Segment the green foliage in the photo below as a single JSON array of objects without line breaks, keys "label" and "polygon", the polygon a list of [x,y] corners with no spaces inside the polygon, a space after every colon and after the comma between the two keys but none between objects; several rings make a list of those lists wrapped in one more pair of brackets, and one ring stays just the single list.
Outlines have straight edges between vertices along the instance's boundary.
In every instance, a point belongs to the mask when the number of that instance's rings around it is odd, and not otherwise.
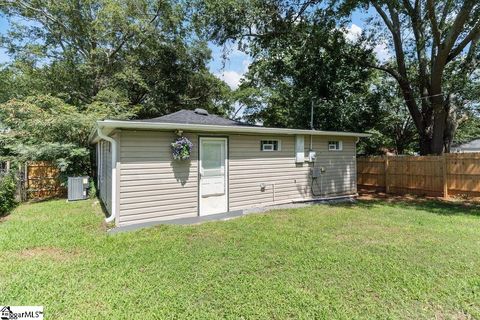
[{"label": "green foliage", "polygon": [[8,214],[16,207],[17,203],[15,199],[16,191],[16,182],[13,174],[8,174],[4,176],[0,176],[0,217],[4,216]]},{"label": "green foliage", "polygon": [[80,112],[90,117],[90,119],[100,119],[127,120],[136,117],[142,108],[140,105],[131,105],[128,99],[128,97],[118,90],[108,88],[100,91],[95,97],[93,102],[83,107],[86,109]]},{"label": "green foliage", "polygon": [[[15,60],[4,70],[5,86],[0,81],[0,103],[13,98],[23,99],[30,95],[50,94],[83,111],[89,107],[98,111],[106,108],[101,104],[113,104],[107,108],[123,109],[115,113],[141,118],[159,116],[183,108],[194,108],[199,106],[223,114],[230,110],[229,98],[230,92],[226,84],[213,76],[208,70],[206,65],[211,57],[211,53],[205,41],[198,39],[185,18],[186,10],[185,3],[176,1],[126,0],[111,0],[48,2],[28,0],[0,3],[0,11],[10,19],[11,29],[4,35],[2,44]],[[4,92],[6,86],[18,82],[18,89],[9,89]]]},{"label": "green foliage", "polygon": [[73,106],[64,103],[61,99],[45,95],[19,100],[14,99],[0,105],[0,121],[12,130],[7,134],[0,135],[0,148],[4,157],[14,158],[18,161],[37,160],[54,161],[65,175],[89,174],[90,164],[88,138],[98,114],[92,113],[81,113]]},{"label": "green foliage", "polygon": [[61,99],[48,95],[41,95],[20,100],[13,99],[1,105],[0,114],[0,118],[4,125],[10,127],[15,137],[26,142],[48,142],[61,141],[72,142],[82,145],[87,145],[88,135],[94,120],[94,115],[81,113],[73,106],[64,103]]},{"label": "green foliage", "polygon": [[348,1],[338,1],[340,6],[346,3],[349,9],[347,15],[359,7],[366,9],[371,6],[371,17],[359,45],[373,47],[381,43],[387,44],[393,57],[385,61],[378,60],[374,63],[365,63],[365,65],[381,70],[387,75],[395,78],[416,128],[420,154],[439,154],[449,151],[459,125],[464,117],[471,114],[473,106],[480,102],[478,66],[480,29],[480,2],[474,0],[458,1],[441,0],[437,1],[396,1]]},{"label": "green foliage", "polygon": [[480,116],[473,115],[460,124],[455,139],[455,143],[460,144],[465,143],[480,138]]},{"label": "green foliage", "polygon": [[373,58],[362,49],[347,42],[342,31],[338,29],[334,19],[319,11],[315,16],[290,25],[286,31],[270,39],[264,39],[251,42],[251,50],[256,52],[255,59],[249,68],[246,79],[239,90],[246,90],[246,94],[240,96],[254,95],[240,101],[245,104],[245,117],[252,122],[262,122],[268,126],[310,128],[310,111],[312,103],[314,104],[314,128],[326,130],[350,130],[358,127],[351,120],[352,116],[358,112],[358,106],[368,93],[370,72],[364,68],[358,66],[357,59],[367,60]]},{"label": "green foliage", "polygon": [[90,171],[90,153],[88,148],[84,147],[78,147],[77,145],[70,143],[47,142],[41,143],[40,142],[32,145],[24,145],[22,144],[16,145],[12,148],[13,153],[18,160],[25,161],[29,160],[34,161],[49,161],[55,164],[61,171],[62,180],[66,180],[66,176],[77,175],[88,175]]},{"label": "green foliage", "polygon": [[155,117],[184,108],[203,107],[214,113],[226,115],[231,111],[231,89],[208,71],[207,64],[212,56],[206,42],[197,37],[185,19],[186,7],[184,2],[143,0],[47,1],[24,0],[17,1],[0,2],[0,13],[9,19],[10,29],[1,36],[0,46],[7,49],[14,61],[0,67],[0,128],[11,128],[9,133],[0,133],[0,157],[19,160],[46,160],[56,162],[64,175],[79,175],[90,174],[90,160],[88,140],[95,121],[105,119],[125,119]]},{"label": "green foliage", "polygon": [[[237,41],[240,49],[250,54],[253,59],[245,80],[233,96],[243,109],[243,115],[250,123],[262,123],[267,126],[310,128],[310,106],[314,105],[313,128],[327,130],[344,130],[362,132],[371,130],[379,135],[360,144],[362,153],[379,154],[389,151],[400,153],[412,152],[414,148],[415,128],[395,83],[385,76],[365,67],[365,63],[376,60],[371,50],[346,39],[342,22],[328,6],[320,8],[311,3],[304,3],[312,8],[302,12],[302,4],[285,1],[234,1],[200,0],[197,8],[199,15],[196,21],[200,24],[208,24],[207,36],[220,44],[228,45],[232,41]],[[369,147],[361,147],[371,143]]]},{"label": "green foliage", "polygon": [[379,131],[374,129],[366,131],[372,136],[360,140],[357,146],[357,150],[358,154],[363,155],[384,155],[387,150],[385,150],[387,145],[392,145],[392,140],[390,138]]},{"label": "green foliage", "polygon": [[94,179],[90,178],[89,181],[89,186],[88,195],[90,199],[95,199],[97,196],[97,190],[96,185]]},{"label": "green foliage", "polygon": [[403,99],[393,80],[380,74],[376,73],[370,83],[370,88],[364,97],[363,103],[357,104],[357,111],[352,114],[350,120],[357,125],[357,131],[365,130],[373,135],[369,138],[362,139],[358,145],[358,152],[362,154],[373,155],[380,155],[389,152],[397,154],[411,154],[417,151],[417,136],[414,124],[403,102]]},{"label": "green foliage", "polygon": [[480,77],[477,75],[477,81],[473,83],[471,82],[466,83],[461,92],[461,96],[456,96],[453,100],[456,105],[460,105],[464,113],[462,117],[459,120],[459,124],[455,138],[455,144],[462,144],[480,138]]},{"label": "green foliage", "polygon": [[[415,143],[414,139],[397,141],[394,139],[395,135],[387,131],[387,128],[383,128],[381,129],[373,129],[365,131],[372,136],[366,138],[362,138],[357,145],[357,154],[362,155],[384,155],[388,153],[393,153],[401,155],[413,155],[415,152]],[[403,145],[406,144],[407,148]]]},{"label": "green foliage", "polygon": [[[253,98],[241,93],[237,95],[244,106],[247,118],[252,122],[262,122],[268,125],[308,128],[311,101],[317,106],[317,115],[314,120],[316,128],[327,129],[364,131],[370,129],[376,130],[386,137],[390,144],[384,147],[388,149],[395,147],[397,153],[410,152],[412,148],[424,153],[439,153],[450,144],[459,120],[471,110],[471,105],[480,102],[478,86],[478,68],[480,8],[477,1],[418,1],[414,5],[407,1],[282,1],[260,0],[227,1],[219,0],[196,0],[196,21],[197,26],[204,26],[205,35],[220,45],[238,44],[239,49],[250,54],[253,60],[246,81],[239,90],[256,88]],[[389,84],[390,92],[404,104],[400,109],[397,100],[389,109],[379,105],[384,100],[371,87],[370,70],[382,70],[384,80],[393,77],[396,81],[395,88]],[[346,43],[341,30],[355,10],[369,11],[367,15],[372,17],[355,43]],[[386,45],[393,57],[382,62],[372,54],[377,45]],[[371,108],[389,112],[381,120],[370,123],[362,117],[373,112],[364,110]],[[439,43],[433,38],[435,27]],[[445,116],[445,121],[433,120]],[[384,127],[390,119],[389,130]]]}]

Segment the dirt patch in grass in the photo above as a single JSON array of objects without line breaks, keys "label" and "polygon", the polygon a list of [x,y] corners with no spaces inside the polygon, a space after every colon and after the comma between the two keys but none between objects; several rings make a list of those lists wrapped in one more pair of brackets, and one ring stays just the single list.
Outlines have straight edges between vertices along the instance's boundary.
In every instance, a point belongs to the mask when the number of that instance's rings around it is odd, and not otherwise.
[{"label": "dirt patch in grass", "polygon": [[467,206],[476,205],[480,205],[480,197],[470,197],[466,198],[459,195],[453,195],[446,199],[442,197],[425,196],[409,194],[404,195],[392,194],[387,194],[383,192],[379,192],[370,190],[365,190],[361,189],[363,190],[359,190],[359,196],[356,198],[359,200],[382,200],[387,202],[410,201],[422,202],[426,201],[430,201],[434,200],[448,204],[462,204]]},{"label": "dirt patch in grass", "polygon": [[471,315],[467,314],[462,311],[448,311],[440,310],[442,311],[437,311],[435,314],[435,319],[438,320],[447,320],[451,319],[460,320],[469,320],[474,319]]},{"label": "dirt patch in grass", "polygon": [[17,253],[17,256],[22,259],[32,259],[39,258],[57,261],[65,261],[74,259],[80,256],[81,254],[80,250],[67,251],[63,249],[54,247],[36,247],[22,250],[21,252]]},{"label": "dirt patch in grass", "polygon": [[8,220],[10,216],[8,215],[0,217],[0,223],[2,223]]},{"label": "dirt patch in grass", "polygon": [[446,201],[441,197],[424,196],[409,194],[404,195],[394,194],[389,194],[382,192],[375,191],[369,190],[359,190],[359,196],[356,198],[359,200],[382,200],[387,202],[406,201],[412,201],[431,200]]},{"label": "dirt patch in grass", "polygon": [[186,239],[188,242],[205,241],[222,241],[225,237],[226,236],[225,232],[214,230],[209,229],[207,230],[195,230],[190,233],[186,235]]},{"label": "dirt patch in grass", "polygon": [[369,206],[376,203],[382,205],[386,204],[390,206],[400,206],[404,208],[410,207],[413,209],[421,209],[433,212],[452,215],[460,212],[465,214],[480,215],[480,202],[475,199],[466,200],[462,198],[457,198],[451,197],[447,199],[436,197],[427,197],[412,195],[397,195],[374,192],[367,193],[361,193],[357,199],[359,201],[357,204]]}]

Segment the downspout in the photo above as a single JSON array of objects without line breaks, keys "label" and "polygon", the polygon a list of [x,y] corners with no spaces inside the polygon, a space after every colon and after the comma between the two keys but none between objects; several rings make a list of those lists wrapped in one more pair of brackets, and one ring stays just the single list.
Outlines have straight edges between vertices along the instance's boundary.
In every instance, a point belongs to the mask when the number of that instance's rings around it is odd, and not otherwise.
[{"label": "downspout", "polygon": [[101,161],[100,142],[98,142],[96,146],[96,153],[97,175],[97,186],[100,186],[100,167],[102,162]]},{"label": "downspout", "polygon": [[358,171],[357,164],[357,145],[360,140],[360,137],[357,137],[355,143],[355,157],[354,155],[355,163],[355,178],[354,191],[356,196],[358,196],[358,176],[357,169]]},{"label": "downspout", "polygon": [[106,224],[114,221],[116,217],[116,178],[117,150],[117,141],[111,137],[107,136],[102,132],[100,127],[98,127],[97,131],[100,138],[110,142],[112,147],[111,152],[112,169],[111,186],[111,212],[110,216],[105,219]]}]

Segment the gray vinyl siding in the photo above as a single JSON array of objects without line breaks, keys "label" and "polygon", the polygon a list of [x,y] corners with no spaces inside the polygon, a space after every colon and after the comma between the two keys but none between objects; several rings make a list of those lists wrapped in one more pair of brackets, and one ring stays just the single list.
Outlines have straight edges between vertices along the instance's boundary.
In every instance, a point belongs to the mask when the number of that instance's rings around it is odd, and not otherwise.
[{"label": "gray vinyl siding", "polygon": [[98,173],[99,179],[99,191],[100,197],[105,207],[109,213],[111,213],[112,201],[112,188],[112,184],[111,147],[110,143],[106,141],[100,141],[99,154],[100,159],[103,159],[101,164],[99,163]]},{"label": "gray vinyl siding", "polygon": [[[314,191],[316,195],[321,191],[321,195],[331,196],[353,194],[357,193],[356,182],[356,138],[348,137],[350,138],[326,137],[314,137],[313,142],[313,148],[317,153],[317,159],[314,166],[320,167],[324,167],[325,171],[322,175],[323,190],[320,190],[321,186],[320,181],[314,185]],[[342,151],[328,151],[328,141],[337,140],[342,141],[343,145]],[[307,147],[309,143],[309,138],[305,136],[305,146]]]},{"label": "gray vinyl siding", "polygon": [[[198,212],[198,133],[184,133],[194,145],[190,161],[172,161],[170,144],[177,138],[173,132],[151,131],[122,131],[120,149],[119,198],[119,224],[124,225],[197,216]],[[229,211],[267,205],[312,199],[310,172],[312,164],[307,162],[300,164],[295,164],[295,136],[265,136],[222,134],[228,137],[229,157]],[[326,169],[322,177],[321,196],[349,195],[356,193],[356,179],[355,138],[349,137],[317,137],[313,137],[313,148],[317,153],[316,166],[322,166]],[[272,152],[260,151],[260,140],[281,140],[281,150]],[[343,144],[343,151],[328,151],[328,140],[341,140]],[[310,137],[305,135],[305,151],[308,156]],[[320,193],[320,183],[314,186],[315,193]],[[262,191],[261,186],[262,182],[267,187]],[[213,136],[205,133],[199,136]],[[272,184],[276,185],[274,194]]]},{"label": "gray vinyl siding", "polygon": [[119,212],[119,224],[123,225],[196,216],[198,211],[197,202],[198,191],[197,186],[198,177],[197,168],[197,136],[193,134],[185,134],[194,144],[192,155],[192,161],[173,161],[171,154],[171,144],[177,136],[172,132],[148,131],[121,131],[120,155]]},{"label": "gray vinyl siding", "polygon": [[[307,163],[299,164],[295,163],[295,136],[270,136],[266,137],[242,135],[230,135],[230,153],[229,164],[230,210],[235,210],[300,200],[312,199],[310,171],[314,164]],[[315,166],[324,167],[325,171],[320,182],[313,184],[313,188],[316,195],[327,196],[354,194],[356,190],[356,179],[355,140],[351,138],[319,137],[313,137],[313,149],[317,154],[317,160]],[[281,141],[281,151],[266,152],[260,150],[260,140],[270,140],[275,139]],[[343,151],[328,151],[328,140],[341,140],[343,144]],[[309,136],[305,136],[305,154],[308,155],[310,140]],[[261,184],[266,186],[262,191]]]}]

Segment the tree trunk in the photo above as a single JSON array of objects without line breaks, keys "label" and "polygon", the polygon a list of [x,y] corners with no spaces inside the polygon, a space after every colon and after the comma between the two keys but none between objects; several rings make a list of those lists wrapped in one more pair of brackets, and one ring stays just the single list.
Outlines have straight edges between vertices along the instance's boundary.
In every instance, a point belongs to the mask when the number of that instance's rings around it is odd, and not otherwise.
[{"label": "tree trunk", "polygon": [[431,144],[432,139],[429,137],[428,133],[424,132],[420,132],[419,135],[419,139],[420,155],[428,155],[432,153]]},{"label": "tree trunk", "polygon": [[435,110],[434,119],[433,133],[431,146],[431,150],[433,154],[439,155],[443,154],[444,148],[444,143],[446,124],[447,117],[446,112],[443,108],[439,110]]},{"label": "tree trunk", "polygon": [[456,109],[452,102],[450,98],[447,100],[447,104],[446,109],[448,110],[447,115],[446,125],[444,139],[444,150],[446,153],[450,153],[451,147],[454,137],[459,125],[462,120],[457,118],[457,114],[455,109]]},{"label": "tree trunk", "polygon": [[[419,146],[421,155],[428,155],[433,154],[440,155],[444,153],[444,152],[449,153],[453,139],[458,127],[460,121],[457,117],[454,107],[449,99],[444,100],[442,99],[439,105],[424,105],[424,111],[422,114],[423,130],[417,130],[419,134]],[[436,111],[431,112],[434,107]]]}]

